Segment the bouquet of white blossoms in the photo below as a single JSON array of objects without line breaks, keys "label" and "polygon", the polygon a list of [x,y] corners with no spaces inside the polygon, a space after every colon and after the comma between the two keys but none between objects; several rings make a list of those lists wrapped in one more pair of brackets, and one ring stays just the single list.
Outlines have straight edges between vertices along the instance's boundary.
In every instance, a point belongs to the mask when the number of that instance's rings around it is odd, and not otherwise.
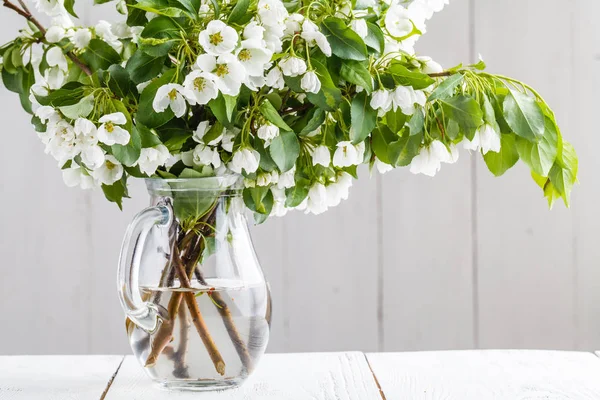
[{"label": "bouquet of white blossoms", "polygon": [[365,163],[382,174],[396,167],[409,167],[411,172],[434,176],[443,163],[453,164],[459,159],[459,147],[480,153],[494,176],[502,175],[520,159],[530,167],[534,179],[551,203],[562,197],[566,204],[577,177],[578,161],[573,147],[563,139],[551,109],[533,88],[517,80],[484,72],[485,63],[444,69],[430,58],[415,55],[413,45],[426,30],[426,22],[450,0],[289,0],[119,0],[116,6],[124,20],[111,24],[103,20],[93,27],[77,26],[73,0],[35,0],[37,10],[53,17],[51,25],[44,28],[22,0],[17,4],[4,0],[4,5],[28,19],[28,27],[14,40],[1,47],[3,84],[18,95],[25,110],[33,115],[32,122],[48,152],[57,160],[67,185],[88,188],[101,186],[108,200],[122,205],[129,177],[186,178],[239,174],[244,180],[244,202],[260,221],[296,209],[318,214],[346,199],[358,166]]}]

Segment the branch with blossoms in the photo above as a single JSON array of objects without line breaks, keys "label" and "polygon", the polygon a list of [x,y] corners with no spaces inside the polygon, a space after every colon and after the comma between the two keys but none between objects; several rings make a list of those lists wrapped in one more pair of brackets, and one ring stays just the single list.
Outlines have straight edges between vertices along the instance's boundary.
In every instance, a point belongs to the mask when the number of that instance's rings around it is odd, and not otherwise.
[{"label": "branch with blossoms", "polygon": [[[575,150],[563,137],[551,108],[533,87],[509,77],[485,73],[485,62],[445,69],[429,57],[417,56],[414,47],[435,12],[441,11],[450,0],[349,0],[284,2],[280,0],[171,0],[117,1],[115,7],[124,15],[121,21],[112,24],[103,20],[91,27],[77,25],[72,0],[37,0],[35,8],[53,18],[46,31],[25,8],[4,0],[4,4],[37,26],[37,31],[24,33],[0,48],[3,84],[18,95],[48,153],[57,161],[66,184],[86,189],[100,187],[108,200],[122,206],[130,178],[181,179],[234,175],[244,182],[243,200],[258,222],[296,210],[319,215],[345,200],[362,164],[382,173],[405,166],[411,173],[435,176],[443,165],[457,163],[462,149],[482,157],[493,176],[501,176],[520,161],[526,164],[550,205],[561,198],[568,206],[571,191],[577,180],[578,162]],[[202,201],[176,196],[173,206],[180,229],[181,253],[200,260],[209,231],[198,231],[212,212],[188,207]],[[166,323],[154,344],[153,358],[163,355],[173,334]],[[241,359],[247,354],[233,328],[229,331]],[[200,281],[193,264],[177,269]],[[221,370],[217,350],[211,349],[216,370]],[[172,297],[172,318],[177,318],[178,300]],[[211,343],[199,324],[199,335]]]}]

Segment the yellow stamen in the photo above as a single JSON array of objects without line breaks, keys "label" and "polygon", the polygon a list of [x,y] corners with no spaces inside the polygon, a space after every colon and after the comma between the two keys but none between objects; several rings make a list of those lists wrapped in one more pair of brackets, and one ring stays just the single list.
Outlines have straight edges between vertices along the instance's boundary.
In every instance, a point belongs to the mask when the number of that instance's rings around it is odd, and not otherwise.
[{"label": "yellow stamen", "polygon": [[220,32],[218,32],[211,35],[209,35],[209,42],[213,45],[215,46],[223,42],[223,38]]},{"label": "yellow stamen", "polygon": [[200,77],[194,79],[194,86],[197,91],[201,92],[205,89],[206,85],[206,82],[204,78]]},{"label": "yellow stamen", "polygon": [[218,64],[215,71],[215,74],[220,77],[226,76],[229,72],[228,66],[225,64]]},{"label": "yellow stamen", "polygon": [[246,62],[250,60],[252,57],[250,50],[246,49],[244,49],[239,53],[238,57],[242,62]]}]

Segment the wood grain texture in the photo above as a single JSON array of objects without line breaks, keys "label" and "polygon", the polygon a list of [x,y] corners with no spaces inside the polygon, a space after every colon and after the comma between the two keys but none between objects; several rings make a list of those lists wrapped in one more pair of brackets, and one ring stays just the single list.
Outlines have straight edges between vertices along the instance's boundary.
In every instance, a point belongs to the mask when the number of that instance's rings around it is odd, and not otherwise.
[{"label": "wood grain texture", "polygon": [[600,181],[596,176],[600,168],[600,159],[597,155],[597,151],[600,147],[600,136],[596,134],[598,130],[595,119],[600,107],[600,98],[597,94],[600,90],[600,27],[596,18],[600,13],[600,2],[593,0],[578,0],[570,4],[570,16],[573,33],[570,39],[570,50],[573,63],[569,78],[573,84],[571,91],[569,113],[571,119],[568,132],[580,158],[580,178],[581,184],[576,187],[573,198],[574,232],[573,241],[575,254],[577,310],[577,347],[590,350],[600,348],[600,246],[598,246],[598,209],[596,200],[600,194]]},{"label": "wood grain texture", "polygon": [[123,359],[123,356],[6,356],[0,358],[0,400],[99,400]]},{"label": "wood grain texture", "polygon": [[[390,172],[383,177],[381,236],[383,253],[382,300],[383,341],[381,351],[472,348],[474,344],[473,327],[471,204],[472,183],[471,178],[471,163],[467,154],[463,153],[457,165],[444,165],[441,172],[433,179],[422,175],[414,176],[406,168]],[[446,66],[452,66],[469,60],[469,2],[465,0],[454,0],[445,10],[430,21],[427,34],[418,45],[417,51],[431,56]]]},{"label": "wood grain texture", "polygon": [[[0,148],[0,168],[3,172],[0,184],[0,214],[1,228],[0,253],[2,257],[0,264],[0,304],[3,326],[0,343],[0,354],[36,353],[47,354],[65,352],[76,354],[87,352],[90,328],[86,320],[89,264],[90,258],[86,217],[90,193],[64,186],[61,172],[53,158],[44,154],[44,147],[29,122],[31,117],[22,110],[17,95],[2,88],[0,94],[3,144]],[[25,24],[24,19],[2,8],[0,43],[8,42]]]},{"label": "wood grain texture", "polygon": [[380,384],[387,400],[486,400],[551,399],[590,400],[600,398],[600,360],[591,353],[582,353],[535,351],[464,351],[462,352],[441,352],[382,354],[367,354],[368,361]]},{"label": "wood grain texture", "polygon": [[264,356],[256,371],[241,388],[218,392],[182,392],[158,390],[145,374],[135,359],[130,356],[126,357],[107,395],[105,400],[150,400],[175,399],[185,400],[189,399],[234,400],[248,399],[257,400],[265,399],[292,400],[316,399],[323,400],[335,399],[344,400],[382,400],[363,353],[323,353],[321,354],[269,354]]},{"label": "wood grain texture", "polygon": [[[481,348],[540,348],[571,349],[575,347],[575,274],[573,244],[573,213],[558,203],[551,212],[547,209],[540,189],[533,182],[526,167],[522,164],[497,180],[487,170],[485,164],[481,162],[477,166],[477,210],[480,344]],[[525,81],[537,89],[554,109],[566,136],[573,136],[570,111],[573,82],[571,74],[573,63],[567,50],[570,46],[569,31],[571,27],[569,13],[562,0],[477,0],[475,4],[475,50],[482,54],[491,72],[499,72]]]},{"label": "wood grain texture", "polygon": [[378,327],[377,320],[377,275],[378,255],[377,222],[377,188],[375,179],[369,179],[367,168],[360,168],[361,179],[351,188],[349,199],[324,214],[317,216],[294,212],[288,214],[285,218],[284,270],[286,285],[284,302],[288,320],[288,351],[300,352],[324,349],[334,351],[357,350],[377,350]]}]

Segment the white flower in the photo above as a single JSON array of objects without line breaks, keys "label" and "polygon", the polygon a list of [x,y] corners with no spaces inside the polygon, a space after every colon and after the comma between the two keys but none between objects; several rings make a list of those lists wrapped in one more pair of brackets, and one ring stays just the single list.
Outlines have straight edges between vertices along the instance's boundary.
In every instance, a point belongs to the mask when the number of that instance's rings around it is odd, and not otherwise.
[{"label": "white flower", "polygon": [[432,59],[432,58],[425,56],[421,56],[423,57],[417,57],[417,60],[423,65],[422,70],[423,73],[427,74],[440,73],[444,71],[443,67],[438,63],[433,60]]},{"label": "white flower", "polygon": [[193,71],[187,75],[184,81],[183,86],[188,94],[191,98],[187,100],[193,100],[196,104],[203,105],[207,104],[209,101],[218,97],[218,91],[217,86],[213,80],[213,76],[207,73],[197,70]]},{"label": "white flower", "polygon": [[265,66],[270,62],[273,52],[265,48],[258,47],[262,44],[251,41],[243,41],[241,50],[238,52],[237,57],[240,62],[244,67],[249,76],[263,76],[264,74]]},{"label": "white flower", "polygon": [[306,62],[302,59],[298,57],[292,56],[288,56],[279,62],[279,67],[282,71],[285,76],[295,77],[303,74],[307,71],[307,67]]},{"label": "white flower", "polygon": [[54,124],[61,120],[60,114],[53,107],[49,106],[41,106],[36,110],[35,115],[40,119],[42,123]]},{"label": "white flower", "polygon": [[326,187],[320,183],[315,183],[309,190],[307,201],[307,213],[313,213],[314,215],[318,215],[323,213],[328,210],[327,192]]},{"label": "white flower", "polygon": [[118,144],[125,145],[129,143],[130,135],[128,131],[119,126],[128,123],[124,113],[118,112],[102,116],[99,120],[102,125],[98,128],[98,140],[103,143],[110,145]]},{"label": "white flower", "polygon": [[258,14],[263,25],[270,26],[276,25],[283,24],[286,19],[289,15],[286,8],[280,0],[259,0],[258,5]]},{"label": "white flower", "polygon": [[57,43],[61,41],[66,35],[66,31],[63,27],[55,25],[54,25],[50,27],[49,27],[46,33],[45,37],[48,43]]},{"label": "white flower", "polygon": [[64,5],[64,0],[34,0],[34,4],[37,10],[49,16],[57,16],[62,14],[66,12]]},{"label": "white flower", "polygon": [[410,14],[406,8],[399,4],[393,4],[387,11],[385,18],[385,27],[389,33],[393,36],[397,38],[402,38],[409,35],[413,30],[413,24],[410,18]]},{"label": "white flower", "polygon": [[417,98],[417,94],[413,88],[409,86],[398,86],[392,94],[392,101],[394,110],[400,108],[405,115],[409,116],[414,114],[416,110],[415,103],[422,101],[422,98]]},{"label": "white flower", "polygon": [[75,30],[70,30],[67,34],[71,43],[74,45],[77,50],[81,50],[88,46],[92,38],[92,33],[89,29],[85,28],[79,28]]},{"label": "white flower", "polygon": [[317,75],[314,71],[307,71],[303,76],[301,80],[301,88],[305,91],[309,93],[318,93],[321,89],[321,83]]},{"label": "white flower", "polygon": [[277,66],[276,66],[267,74],[266,79],[266,84],[272,88],[277,89],[283,89],[285,85],[284,77],[281,69]]},{"label": "white flower", "polygon": [[79,186],[83,189],[89,189],[93,188],[97,186],[93,178],[82,168],[75,165],[62,171],[63,180],[68,187],[74,187]]},{"label": "white flower", "polygon": [[241,174],[243,169],[248,174],[254,173],[258,169],[260,158],[260,154],[256,151],[252,149],[246,148],[241,148],[233,154],[233,158],[229,164],[229,168],[234,172]]},{"label": "white flower", "polygon": [[290,170],[284,173],[280,173],[278,181],[277,184],[277,188],[282,189],[291,188],[295,186],[295,179],[296,167],[294,164],[294,167]]},{"label": "white flower", "polygon": [[279,135],[280,131],[278,127],[269,122],[266,122],[266,123],[260,126],[257,131],[257,136],[261,139],[268,143],[273,139]]},{"label": "white flower", "polygon": [[195,165],[213,165],[216,169],[221,165],[221,161],[220,156],[217,150],[210,147],[204,144],[198,144],[195,148],[193,152],[193,161]]},{"label": "white flower", "polygon": [[329,148],[326,146],[323,145],[316,147],[312,155],[312,162],[313,166],[320,165],[325,167],[329,167],[331,163],[331,154]]},{"label": "white flower", "polygon": [[58,67],[61,71],[66,72],[68,71],[68,65],[67,60],[60,47],[53,46],[47,51],[46,56],[46,60],[49,67]]},{"label": "white flower", "polygon": [[221,147],[226,151],[230,153],[233,151],[233,147],[235,139],[235,138],[239,132],[239,128],[233,128],[233,130],[228,130],[230,129],[225,130],[221,143]]},{"label": "white flower", "polygon": [[301,37],[306,40],[308,44],[312,46],[316,44],[323,53],[328,57],[332,55],[331,47],[326,37],[321,33],[316,25],[311,21],[306,18],[302,25],[302,30]]},{"label": "white flower", "polygon": [[161,144],[155,147],[147,148],[143,148],[141,151],[140,156],[135,165],[139,165],[140,171],[149,176],[152,176],[156,171],[158,167],[164,165],[170,157],[170,154],[166,146]]},{"label": "white flower", "polygon": [[219,90],[224,94],[234,96],[238,95],[242,84],[246,77],[246,72],[244,67],[233,54],[227,54],[216,57],[207,54],[199,55],[196,65],[204,72],[213,74],[215,82]]},{"label": "white flower", "polygon": [[465,138],[463,145],[466,150],[481,151],[486,155],[489,151],[498,153],[501,148],[501,142],[500,133],[495,130],[490,124],[485,124],[479,127],[471,141]]},{"label": "white flower", "polygon": [[95,27],[95,32],[101,39],[112,47],[116,52],[120,53],[123,48],[123,44],[116,35],[114,35],[112,31],[112,27],[110,23],[104,20],[100,20]]},{"label": "white flower", "polygon": [[380,174],[384,174],[392,170],[393,170],[393,166],[384,162],[377,158],[375,160],[375,165],[377,169]]},{"label": "white flower", "polygon": [[58,89],[62,87],[66,79],[65,72],[58,67],[53,67],[46,69],[43,79],[46,83],[48,89],[54,90]]},{"label": "white flower", "polygon": [[104,164],[105,158],[105,152],[100,146],[96,145],[89,145],[81,150],[81,159],[84,164],[90,169],[94,170],[100,167]]},{"label": "white flower", "polygon": [[303,15],[297,13],[293,13],[286,19],[285,23],[285,27],[284,36],[287,37],[291,37],[295,34],[300,32],[302,23],[305,19]]},{"label": "white flower", "polygon": [[257,175],[256,184],[256,186],[264,187],[269,186],[272,182],[272,174],[270,173],[261,173]]},{"label": "white flower", "polygon": [[137,85],[136,84],[136,88],[140,94],[141,93],[153,82],[150,79],[149,81],[143,82]]},{"label": "white flower", "polygon": [[46,148],[46,152],[49,153],[61,164],[74,157],[78,154],[79,150],[78,142],[75,140],[76,138],[73,126],[63,120],[59,121],[48,129],[48,135],[50,140]]},{"label": "white flower", "polygon": [[380,89],[373,92],[371,97],[370,106],[375,110],[381,110],[384,114],[391,110],[393,101],[392,99],[392,95],[390,91],[386,89]]},{"label": "white flower", "polygon": [[163,85],[159,88],[153,101],[153,109],[157,112],[162,113],[168,108],[170,108],[178,119],[183,116],[187,109],[187,105],[186,98],[195,98],[183,86],[173,83]]},{"label": "white flower", "polygon": [[204,136],[209,132],[212,127],[208,121],[200,122],[193,135],[192,139],[198,143],[207,144],[211,146],[215,146],[222,140],[223,136],[223,130],[218,137],[212,140],[208,143],[204,143]]},{"label": "white flower", "polygon": [[353,19],[350,24],[350,28],[354,31],[363,39],[365,39],[368,35],[368,27],[365,19],[359,18],[357,19]]},{"label": "white flower", "polygon": [[111,185],[118,181],[123,175],[123,167],[116,158],[110,155],[106,155],[105,160],[102,166],[93,171],[92,176],[98,181],[103,184],[107,185]]},{"label": "white flower", "polygon": [[[359,165],[362,161],[362,157],[360,156],[359,149],[355,146],[349,141],[342,141],[337,144],[337,148],[334,154],[333,161],[333,165],[337,167],[347,167],[355,165]],[[364,143],[362,143],[363,149],[364,154]]]},{"label": "white flower", "polygon": [[205,30],[199,33],[199,42],[205,51],[207,53],[214,56],[224,55],[232,52],[238,44],[238,34],[234,29],[223,22],[219,20],[211,20],[208,24]]},{"label": "white flower", "polygon": [[266,29],[258,24],[257,21],[251,21],[244,29],[243,34],[243,38],[246,43],[251,42],[255,43],[260,46],[260,45],[264,45],[264,37]]},{"label": "white flower", "polygon": [[263,76],[247,76],[246,80],[244,82],[247,88],[253,91],[257,91],[259,90],[266,85],[266,78]]},{"label": "white flower", "polygon": [[446,146],[442,142],[435,140],[427,147],[421,149],[419,154],[413,159],[410,165],[410,172],[414,174],[423,174],[432,177],[440,170],[442,162],[447,163],[452,163],[456,161],[456,158],[451,154]]},{"label": "white flower", "polygon": [[281,217],[285,216],[289,210],[285,206],[286,199],[285,190],[276,187],[272,187],[271,190],[273,194],[274,201],[273,208],[271,212],[271,216]]},{"label": "white flower", "polygon": [[328,207],[335,207],[339,205],[342,200],[347,200],[349,196],[349,190],[353,183],[352,176],[345,172],[342,172],[338,177],[337,181],[328,185],[326,188],[327,192],[327,203]]}]

